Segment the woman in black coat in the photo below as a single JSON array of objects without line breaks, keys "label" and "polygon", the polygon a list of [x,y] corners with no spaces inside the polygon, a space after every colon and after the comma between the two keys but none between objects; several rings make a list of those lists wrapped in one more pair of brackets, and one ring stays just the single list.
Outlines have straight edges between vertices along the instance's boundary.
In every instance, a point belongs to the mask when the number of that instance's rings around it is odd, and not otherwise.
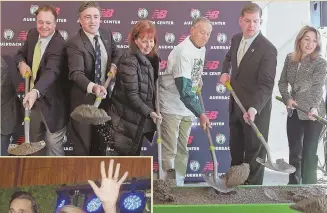
[{"label": "woman in black coat", "polygon": [[130,35],[129,42],[129,48],[122,57],[119,64],[116,79],[115,86],[112,93],[111,102],[109,113],[112,119],[109,126],[109,131],[110,135],[108,143],[109,150],[106,155],[133,156],[139,156],[141,151],[142,143],[144,136],[151,142],[156,128],[155,124],[157,120],[161,121],[162,117],[155,112],[155,96],[156,92],[155,83],[158,78],[159,66],[160,60],[157,53],[157,38],[155,26],[149,20],[142,20],[135,25]]}]

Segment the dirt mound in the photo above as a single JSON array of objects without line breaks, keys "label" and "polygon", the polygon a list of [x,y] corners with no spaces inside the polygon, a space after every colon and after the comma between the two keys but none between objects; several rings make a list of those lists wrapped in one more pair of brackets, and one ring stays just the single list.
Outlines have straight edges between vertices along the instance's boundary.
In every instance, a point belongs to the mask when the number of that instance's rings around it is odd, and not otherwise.
[{"label": "dirt mound", "polygon": [[226,180],[226,186],[229,188],[235,187],[240,185],[244,183],[248,178],[250,171],[250,165],[246,163],[243,163],[243,164],[235,166],[232,166],[227,172],[225,176]]}]

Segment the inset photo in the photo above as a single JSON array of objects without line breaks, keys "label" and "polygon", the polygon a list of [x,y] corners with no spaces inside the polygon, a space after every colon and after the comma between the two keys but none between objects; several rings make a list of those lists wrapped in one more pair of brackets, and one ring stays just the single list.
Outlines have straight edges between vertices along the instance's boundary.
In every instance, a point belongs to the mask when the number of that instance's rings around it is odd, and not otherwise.
[{"label": "inset photo", "polygon": [[114,158],[97,157],[91,158],[44,158],[40,157],[12,158],[0,158],[0,167],[2,171],[0,175],[0,212],[17,213],[116,213],[150,213],[152,206],[152,157],[128,157],[122,158],[118,157]]}]

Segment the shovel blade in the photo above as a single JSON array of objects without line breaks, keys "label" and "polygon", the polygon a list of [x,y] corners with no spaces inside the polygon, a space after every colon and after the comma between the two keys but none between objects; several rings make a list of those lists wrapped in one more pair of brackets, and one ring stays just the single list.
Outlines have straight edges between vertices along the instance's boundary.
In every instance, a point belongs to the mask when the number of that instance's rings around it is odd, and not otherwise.
[{"label": "shovel blade", "polygon": [[205,180],[207,184],[215,189],[220,192],[224,193],[228,193],[237,190],[234,188],[228,188],[225,184],[225,179],[218,177],[216,178],[217,182],[215,182],[214,178],[214,174],[212,173],[202,173],[202,176],[204,180]]},{"label": "shovel blade", "polygon": [[84,119],[82,123],[81,121],[82,124],[84,122],[85,124],[96,125],[101,125],[111,120],[111,117],[109,116],[102,116],[100,117],[95,117]]},{"label": "shovel blade", "polygon": [[286,173],[290,174],[295,172],[296,170],[297,169],[293,166],[287,163],[282,159],[277,159],[275,163],[268,161],[265,162],[262,158],[257,157],[256,160],[259,163],[269,169],[280,172],[285,173]]},{"label": "shovel blade", "polygon": [[24,143],[19,145],[17,144],[10,144],[8,148],[8,153],[12,154],[13,155],[23,156],[30,155],[39,151],[43,149],[46,145],[47,144],[43,141],[39,141],[41,142]]},{"label": "shovel blade", "polygon": [[74,110],[70,115],[73,119],[83,124],[98,125],[104,124],[105,123],[111,120],[111,119],[110,115],[109,117],[105,110],[101,109],[91,105],[81,105],[77,107]]}]

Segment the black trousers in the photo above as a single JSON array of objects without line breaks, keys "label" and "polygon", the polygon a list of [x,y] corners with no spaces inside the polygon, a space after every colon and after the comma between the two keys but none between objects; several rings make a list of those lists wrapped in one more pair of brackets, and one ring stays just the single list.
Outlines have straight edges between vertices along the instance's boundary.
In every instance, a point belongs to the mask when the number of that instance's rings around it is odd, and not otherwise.
[{"label": "black trousers", "polygon": [[[73,144],[74,150],[74,155],[77,156],[96,156],[100,155],[101,156],[94,147],[96,147],[99,142],[99,137],[97,134],[100,125],[96,126],[95,125],[83,124],[78,122],[71,118],[67,126],[67,131],[66,135],[69,142]],[[107,98],[103,100],[99,106],[99,108],[106,110],[108,108],[109,102],[108,98]],[[96,143],[95,145],[93,144]]]},{"label": "black trousers", "polygon": [[67,126],[67,134],[66,132],[67,140],[72,144],[74,151],[74,156],[89,156],[90,154],[90,149],[92,138],[92,125],[81,124],[73,119],[70,119]]},{"label": "black trousers", "polygon": [[[114,138],[113,137],[113,128],[111,123],[110,121],[102,125],[93,126],[92,137],[92,143],[90,153],[91,156],[121,156],[121,154],[112,148],[111,143],[113,143]],[[141,154],[142,142],[138,146],[138,147],[136,152],[134,156],[140,156]],[[144,139],[145,135],[143,133],[141,141]]]},{"label": "black trousers", "polygon": [[[92,129],[92,141],[90,149],[90,155],[93,156],[104,156],[108,155],[106,154],[108,146],[108,144],[112,137],[111,132],[110,130],[109,132],[109,122],[106,123],[101,125],[94,125]],[[113,152],[111,155],[112,156],[118,156],[118,153]]]},{"label": "black trousers", "polygon": [[[250,163],[250,174],[246,182],[250,185],[262,185],[263,181],[264,173],[264,167],[256,161],[256,158],[259,157],[265,160],[266,158],[266,151],[263,145],[254,132],[249,124],[245,123],[241,109],[238,106],[235,101],[231,104],[232,110],[229,117],[230,135],[230,142],[231,166],[239,165],[243,163]],[[260,114],[261,115],[257,114],[254,122],[263,136],[268,143],[269,124],[270,122],[271,104],[270,100],[263,109]]]},{"label": "black trousers", "polygon": [[1,156],[9,156],[9,154],[7,150],[10,144],[10,138],[14,135],[11,133],[6,135],[1,134],[1,143],[0,148],[1,146],[0,155]]},{"label": "black trousers", "polygon": [[289,147],[289,163],[296,168],[296,172],[289,175],[289,184],[317,184],[317,176],[318,156],[316,155],[319,139],[319,137],[323,127],[323,125],[316,121],[306,120],[299,120],[298,114],[296,110],[294,110],[292,116],[287,118],[287,132]]}]

